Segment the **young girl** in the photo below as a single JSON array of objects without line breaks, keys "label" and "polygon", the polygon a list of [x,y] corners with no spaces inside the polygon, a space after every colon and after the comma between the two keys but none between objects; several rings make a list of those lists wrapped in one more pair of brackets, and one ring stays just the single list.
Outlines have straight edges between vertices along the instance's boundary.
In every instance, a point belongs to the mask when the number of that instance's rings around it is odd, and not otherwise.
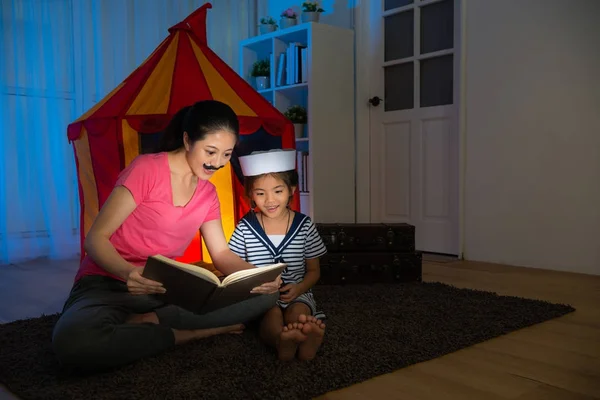
[{"label": "young girl", "polygon": [[276,305],[265,314],[261,322],[260,331],[261,339],[277,349],[280,360],[289,360],[297,355],[300,360],[310,360],[314,358],[323,338],[325,325],[322,321],[326,317],[317,307],[311,288],[316,284],[320,275],[319,257],[326,253],[326,248],[312,221],[308,216],[293,211],[288,207],[298,184],[298,175],[295,168],[296,156],[295,150],[274,150],[266,152],[256,152],[238,159],[245,179],[245,190],[253,209],[240,220],[229,242],[230,249],[248,262],[258,267],[278,262],[286,263],[287,267],[281,275],[282,283],[280,298]]}]

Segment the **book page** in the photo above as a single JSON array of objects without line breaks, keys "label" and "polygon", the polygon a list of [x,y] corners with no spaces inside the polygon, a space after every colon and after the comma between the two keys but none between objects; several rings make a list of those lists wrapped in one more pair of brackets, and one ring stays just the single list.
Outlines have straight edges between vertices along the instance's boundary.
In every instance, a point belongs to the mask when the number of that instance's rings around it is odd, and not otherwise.
[{"label": "book page", "polygon": [[276,263],[278,264],[273,264],[268,266],[264,266],[243,270],[238,271],[231,274],[226,277],[220,285],[224,286],[232,283],[243,279],[249,276],[257,275],[263,273],[273,270],[286,265],[281,263]]},{"label": "book page", "polygon": [[204,268],[174,260],[161,255],[156,255],[152,257],[162,262],[190,273],[196,276],[211,282],[215,283],[216,285],[220,285],[220,281],[218,277],[211,272]]}]

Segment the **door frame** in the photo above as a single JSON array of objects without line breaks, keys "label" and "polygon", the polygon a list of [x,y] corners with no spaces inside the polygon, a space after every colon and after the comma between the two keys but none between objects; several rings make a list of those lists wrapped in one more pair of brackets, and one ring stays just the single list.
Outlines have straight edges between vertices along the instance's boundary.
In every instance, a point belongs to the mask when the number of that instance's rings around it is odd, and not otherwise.
[{"label": "door frame", "polygon": [[[371,60],[374,56],[372,46],[370,46],[370,33],[369,26],[372,18],[377,18],[370,13],[369,2],[358,2],[355,17],[355,94],[356,160],[356,221],[360,223],[371,223],[371,207],[370,150],[370,107],[367,100],[371,97],[382,94],[371,93]],[[459,259],[464,259],[465,215],[466,132],[466,87],[465,82],[467,49],[466,44],[466,28],[467,24],[466,15],[467,0],[455,0],[458,10],[455,14],[455,31],[458,37],[454,46],[458,61],[458,82],[454,82],[455,97],[458,101],[457,107],[458,133],[458,233],[458,253]],[[438,0],[420,1],[422,5],[433,3]]]}]

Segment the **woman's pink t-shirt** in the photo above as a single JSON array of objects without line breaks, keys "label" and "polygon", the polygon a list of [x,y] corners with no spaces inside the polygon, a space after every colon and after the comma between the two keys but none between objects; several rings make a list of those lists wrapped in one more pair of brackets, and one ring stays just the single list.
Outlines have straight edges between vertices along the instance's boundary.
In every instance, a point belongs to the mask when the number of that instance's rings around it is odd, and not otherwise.
[{"label": "woman's pink t-shirt", "polygon": [[[220,218],[220,205],[215,186],[208,181],[199,180],[193,196],[187,205],[179,207],[173,205],[170,168],[167,153],[139,155],[120,174],[115,186],[123,186],[130,191],[137,206],[111,237],[110,241],[121,256],[135,266],[143,266],[149,256],[159,254],[172,258],[182,256],[203,223]],[[101,275],[121,279],[100,267],[87,255],[82,261],[75,282],[85,275]]]}]

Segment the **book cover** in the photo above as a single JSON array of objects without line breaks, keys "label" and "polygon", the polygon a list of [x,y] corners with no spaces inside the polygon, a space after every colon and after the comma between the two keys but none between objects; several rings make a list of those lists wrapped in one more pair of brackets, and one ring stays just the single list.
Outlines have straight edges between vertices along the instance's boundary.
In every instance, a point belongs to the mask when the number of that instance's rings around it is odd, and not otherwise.
[{"label": "book cover", "polygon": [[205,268],[173,260],[160,255],[148,257],[143,273],[144,277],[162,283],[166,290],[164,294],[156,295],[165,302],[176,305],[198,314],[202,314],[228,306],[261,295],[250,292],[253,288],[274,280],[285,269],[286,265],[281,263],[238,271],[227,276],[221,281],[215,274]]}]

